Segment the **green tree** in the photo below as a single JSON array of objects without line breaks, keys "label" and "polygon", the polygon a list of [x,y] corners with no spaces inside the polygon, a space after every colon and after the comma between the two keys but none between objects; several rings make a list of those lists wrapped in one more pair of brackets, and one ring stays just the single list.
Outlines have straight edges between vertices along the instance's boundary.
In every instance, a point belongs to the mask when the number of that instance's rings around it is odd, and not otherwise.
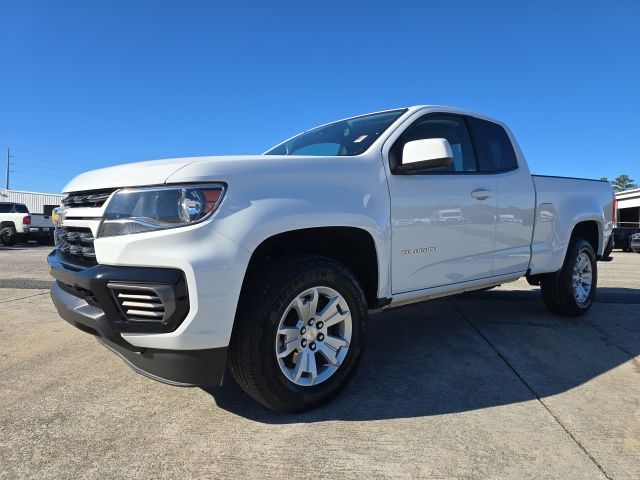
[{"label": "green tree", "polygon": [[600,177],[600,180],[603,181],[607,181],[607,182],[609,181],[607,177]]},{"label": "green tree", "polygon": [[621,174],[613,180],[611,182],[614,192],[621,192],[627,190],[638,188],[638,185],[634,183],[634,180],[629,177],[629,176],[625,174]]}]

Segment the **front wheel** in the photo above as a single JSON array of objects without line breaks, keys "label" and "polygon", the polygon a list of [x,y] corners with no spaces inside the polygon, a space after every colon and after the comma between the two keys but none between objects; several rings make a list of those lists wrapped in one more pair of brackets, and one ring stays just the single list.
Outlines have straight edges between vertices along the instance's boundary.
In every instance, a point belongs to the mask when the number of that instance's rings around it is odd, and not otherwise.
[{"label": "front wheel", "polygon": [[543,298],[547,307],[554,313],[571,316],[577,316],[585,314],[593,304],[597,283],[597,263],[595,253],[590,243],[583,239],[573,238],[570,244],[561,270],[544,276],[540,284]]},{"label": "front wheel", "polygon": [[243,293],[229,352],[230,369],[238,384],[254,399],[271,409],[283,412],[302,412],[319,406],[329,401],[346,386],[355,372],[364,351],[367,316],[367,308],[363,292],[356,278],[345,266],[328,258],[307,256],[297,256],[280,259],[263,266],[261,274],[252,276]]}]

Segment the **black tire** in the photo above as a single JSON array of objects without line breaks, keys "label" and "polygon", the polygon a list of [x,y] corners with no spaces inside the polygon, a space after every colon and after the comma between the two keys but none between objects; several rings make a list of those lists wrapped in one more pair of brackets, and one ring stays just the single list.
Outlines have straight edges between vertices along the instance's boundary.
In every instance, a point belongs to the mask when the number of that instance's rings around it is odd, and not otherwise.
[{"label": "black tire", "polygon": [[[367,324],[367,307],[363,291],[354,275],[343,265],[328,258],[303,255],[296,255],[281,258],[260,266],[258,271],[249,275],[241,297],[229,351],[229,365],[232,375],[244,391],[257,401],[269,408],[280,412],[291,413],[307,411],[329,402],[346,386],[357,369],[365,348]],[[306,290],[315,286],[324,286],[335,290],[346,300],[352,321],[351,341],[347,353],[339,367],[329,378],[313,386],[300,386],[289,380],[280,369],[276,355],[276,334],[280,320],[291,301]]]},{"label": "black tire", "polygon": [[0,240],[4,246],[12,246],[16,244],[17,240],[17,233],[13,227],[5,227],[0,230]]},{"label": "black tire", "polygon": [[[570,243],[561,271],[545,275],[542,279],[540,284],[543,299],[548,309],[555,313],[568,316],[579,316],[585,314],[592,305],[595,295],[597,284],[597,263],[595,253],[590,243],[583,239],[573,238]],[[574,294],[572,279],[574,266],[578,257],[582,252],[588,256],[591,266],[592,282],[590,291],[586,299],[581,303]]]}]

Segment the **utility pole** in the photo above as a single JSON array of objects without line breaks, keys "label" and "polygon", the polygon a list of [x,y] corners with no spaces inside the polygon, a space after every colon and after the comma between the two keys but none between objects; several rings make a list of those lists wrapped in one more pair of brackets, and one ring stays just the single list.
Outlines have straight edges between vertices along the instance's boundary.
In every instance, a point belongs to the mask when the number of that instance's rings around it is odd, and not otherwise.
[{"label": "utility pole", "polygon": [[7,148],[6,170],[5,189],[7,190],[9,189],[10,181],[10,159],[11,157],[9,148]]}]

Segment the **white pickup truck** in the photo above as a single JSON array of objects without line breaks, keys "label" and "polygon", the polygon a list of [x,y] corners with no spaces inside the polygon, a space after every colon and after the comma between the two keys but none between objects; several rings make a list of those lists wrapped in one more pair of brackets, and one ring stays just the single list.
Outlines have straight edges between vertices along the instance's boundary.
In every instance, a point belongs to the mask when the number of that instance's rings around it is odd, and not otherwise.
[{"label": "white pickup truck", "polygon": [[91,334],[141,374],[175,385],[220,385],[226,366],[246,393],[269,408],[286,412],[304,411],[329,401],[350,381],[364,353],[368,312],[490,287],[526,276],[530,283],[540,285],[544,301],[552,312],[569,315],[585,314],[594,300],[598,264],[610,239],[614,216],[613,191],[607,182],[531,175],[522,153],[509,129],[499,122],[474,113],[446,107],[416,106],[349,118],[306,131],[257,156],[182,158],[112,167],[80,174],[64,188],[68,195],[56,213],[56,248],[49,257],[53,278],[52,297],[59,314],[70,323]]},{"label": "white pickup truck", "polygon": [[47,245],[52,243],[53,235],[53,226],[49,216],[43,215],[32,215],[25,204],[10,202],[0,202],[0,243],[5,246],[12,246],[19,242],[25,242],[30,240],[34,240],[43,245]]}]

